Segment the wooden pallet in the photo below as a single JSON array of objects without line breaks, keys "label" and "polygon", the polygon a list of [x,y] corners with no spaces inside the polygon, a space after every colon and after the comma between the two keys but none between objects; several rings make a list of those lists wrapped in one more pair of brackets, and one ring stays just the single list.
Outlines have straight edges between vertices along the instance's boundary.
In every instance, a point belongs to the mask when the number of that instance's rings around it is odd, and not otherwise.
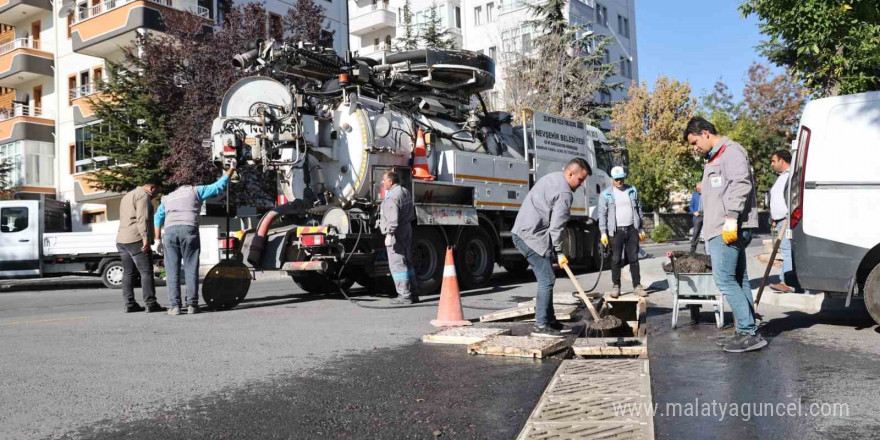
[{"label": "wooden pallet", "polygon": [[[535,310],[536,308],[535,304],[525,306],[521,306],[497,311],[480,317],[480,322],[492,322],[508,320],[523,320],[534,319]],[[571,320],[577,310],[577,306],[558,305],[554,305],[554,311],[558,319],[562,320],[567,319]]]},{"label": "wooden pallet", "polygon": [[[557,320],[562,321],[568,321],[573,320],[578,310],[577,306],[554,305],[554,314]],[[534,322],[535,320],[534,315],[533,317],[523,320],[525,322]]]},{"label": "wooden pallet", "polygon": [[479,327],[453,327],[442,329],[433,333],[427,334],[422,337],[422,341],[426,343],[453,344],[461,344],[468,345],[473,344],[494,336],[507,335],[511,333],[510,329],[506,329]]},{"label": "wooden pallet", "polygon": [[[580,299],[573,296],[567,292],[557,292],[553,294],[552,301],[554,305],[577,305],[580,303]],[[520,302],[516,305],[519,307],[528,306],[534,306],[536,303],[536,299],[532,299],[524,302]],[[602,295],[595,292],[590,292],[586,296],[596,298]]]},{"label": "wooden pallet", "polygon": [[517,357],[538,358],[544,358],[568,347],[570,342],[565,339],[540,338],[524,336],[497,336],[472,344],[468,348],[469,354],[478,354]]},{"label": "wooden pallet", "polygon": [[624,356],[637,356],[640,358],[647,358],[647,338],[625,337],[620,338],[578,338],[572,346],[575,356],[587,357]]}]

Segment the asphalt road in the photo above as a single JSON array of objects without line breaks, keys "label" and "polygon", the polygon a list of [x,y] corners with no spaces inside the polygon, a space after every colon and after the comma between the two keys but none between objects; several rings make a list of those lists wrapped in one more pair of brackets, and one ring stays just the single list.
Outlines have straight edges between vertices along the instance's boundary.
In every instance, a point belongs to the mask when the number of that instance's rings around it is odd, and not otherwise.
[{"label": "asphalt road", "polygon": [[[101,288],[91,280],[76,278],[34,287],[0,286],[0,435],[4,439],[44,438],[221,439],[253,438],[430,439],[512,439],[517,435],[560,361],[468,356],[463,347],[421,344],[420,336],[433,330],[428,321],[436,316],[436,298],[430,298],[424,307],[373,309],[360,308],[335,296],[307,296],[288,281],[255,282],[246,302],[233,311],[173,317],[162,314],[123,314],[120,292]],[[649,352],[654,400],[660,414],[668,405],[715,401],[743,407],[754,402],[817,404],[846,404],[846,416],[733,416],[672,414],[655,416],[656,438],[876,438],[880,427],[880,404],[877,400],[880,336],[863,309],[811,314],[762,305],[766,324],[761,331],[772,341],[765,351],[743,355],[724,354],[712,343],[719,331],[709,322],[691,326],[684,311],[677,330],[669,329],[670,300],[658,259],[642,260],[644,284],[653,286],[649,316]],[[462,294],[468,319],[533,296],[534,280],[500,272],[494,279],[494,287]],[[370,306],[387,306],[389,301],[360,290],[357,297]],[[650,246],[645,250],[657,256],[682,245]],[[574,289],[560,274],[556,290],[564,293]],[[580,284],[591,285],[596,274],[583,274]],[[527,332],[530,324],[512,324],[515,333]],[[164,287],[159,289],[160,302],[167,304]],[[599,290],[611,287],[605,274]]]}]

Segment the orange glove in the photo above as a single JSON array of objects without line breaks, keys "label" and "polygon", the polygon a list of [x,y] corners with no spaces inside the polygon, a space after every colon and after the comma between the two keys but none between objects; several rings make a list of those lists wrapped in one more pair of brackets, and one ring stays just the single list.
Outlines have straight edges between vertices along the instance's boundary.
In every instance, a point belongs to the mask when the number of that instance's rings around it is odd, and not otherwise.
[{"label": "orange glove", "polygon": [[730,244],[736,241],[738,237],[738,225],[736,219],[726,218],[722,231],[722,239],[726,244]]}]

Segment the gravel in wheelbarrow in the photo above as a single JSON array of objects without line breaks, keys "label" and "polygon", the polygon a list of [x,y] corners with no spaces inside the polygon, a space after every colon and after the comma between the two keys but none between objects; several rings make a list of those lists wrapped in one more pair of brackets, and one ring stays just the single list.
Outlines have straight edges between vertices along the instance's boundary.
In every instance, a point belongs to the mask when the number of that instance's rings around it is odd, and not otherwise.
[{"label": "gravel in wheelbarrow", "polygon": [[[678,273],[709,273],[712,271],[711,258],[709,255],[698,253],[692,253],[684,251],[676,251],[671,254],[676,259],[675,268]],[[673,272],[673,267],[671,262],[667,262],[662,265],[665,272]]]}]

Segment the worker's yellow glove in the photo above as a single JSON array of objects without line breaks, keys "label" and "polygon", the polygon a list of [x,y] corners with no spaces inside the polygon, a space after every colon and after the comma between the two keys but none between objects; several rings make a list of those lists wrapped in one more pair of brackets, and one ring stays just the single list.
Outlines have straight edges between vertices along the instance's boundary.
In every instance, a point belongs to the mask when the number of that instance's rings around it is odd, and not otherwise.
[{"label": "worker's yellow glove", "polygon": [[564,254],[560,253],[557,257],[558,259],[558,263],[559,267],[563,267],[568,265],[569,263],[568,259],[567,258]]},{"label": "worker's yellow glove", "polygon": [[640,243],[645,241],[647,237],[645,232],[642,230],[640,230],[638,235]]},{"label": "worker's yellow glove", "polygon": [[603,233],[601,236],[600,241],[602,245],[607,246],[608,246],[609,242],[608,236],[607,235]]},{"label": "worker's yellow glove", "polygon": [[722,231],[722,239],[727,245],[736,241],[738,237],[738,227],[736,219],[726,218]]}]

